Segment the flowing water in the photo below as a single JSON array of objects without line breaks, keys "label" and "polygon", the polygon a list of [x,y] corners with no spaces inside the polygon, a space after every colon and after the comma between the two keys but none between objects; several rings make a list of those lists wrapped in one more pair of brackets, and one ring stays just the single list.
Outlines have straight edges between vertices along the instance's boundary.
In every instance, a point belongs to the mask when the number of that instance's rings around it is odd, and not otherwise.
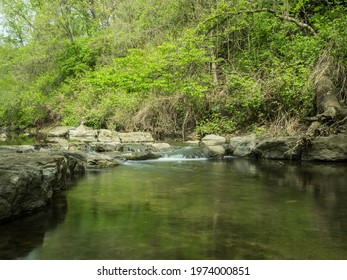
[{"label": "flowing water", "polygon": [[330,165],[271,161],[255,161],[232,158],[221,160],[206,160],[192,156],[188,159],[178,153],[163,159],[150,161],[128,162],[113,169],[90,170],[85,177],[74,183],[68,191],[59,195],[48,209],[27,217],[0,226],[0,258],[9,259],[204,259],[347,259],[347,164]]}]

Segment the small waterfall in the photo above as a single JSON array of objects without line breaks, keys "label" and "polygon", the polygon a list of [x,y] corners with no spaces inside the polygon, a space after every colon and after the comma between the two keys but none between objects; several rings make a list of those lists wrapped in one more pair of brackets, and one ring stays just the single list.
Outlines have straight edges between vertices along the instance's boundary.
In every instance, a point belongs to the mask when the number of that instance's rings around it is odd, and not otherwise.
[{"label": "small waterfall", "polygon": [[189,146],[185,146],[183,147],[179,147],[174,150],[174,151],[163,154],[162,155],[158,160],[166,161],[170,161],[170,160],[174,161],[193,160],[204,160],[208,159],[206,151],[203,148],[199,147]]}]

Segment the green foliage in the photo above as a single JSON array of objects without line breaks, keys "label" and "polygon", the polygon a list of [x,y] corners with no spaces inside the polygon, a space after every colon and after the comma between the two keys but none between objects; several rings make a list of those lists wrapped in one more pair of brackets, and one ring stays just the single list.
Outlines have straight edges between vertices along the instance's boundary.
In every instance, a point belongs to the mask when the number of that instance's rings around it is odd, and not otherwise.
[{"label": "green foliage", "polygon": [[346,16],[347,12],[347,8],[341,5],[336,7],[333,9],[315,15],[312,20],[315,26],[319,31],[320,38],[327,46],[331,48],[331,51],[337,60],[343,62],[345,65],[347,62],[347,53],[346,49],[347,41],[347,28],[346,30],[347,18]]},{"label": "green foliage", "polygon": [[[314,114],[314,88],[312,82],[312,72],[319,57],[324,49],[328,48],[342,69],[347,62],[346,8],[341,1],[320,1],[310,0],[270,2],[261,0],[253,1],[162,0],[124,1],[62,1],[4,0],[0,4],[3,26],[0,47],[0,125],[19,127],[35,126],[59,122],[77,126],[83,117],[88,125],[95,127],[107,127],[122,130],[144,129],[167,135],[169,128],[182,135],[196,128],[200,134],[213,133],[230,133],[242,129],[252,129],[273,122],[280,112],[296,118]],[[303,24],[313,27],[317,35],[312,34]]]},{"label": "green foliage", "polygon": [[236,130],[236,126],[237,126],[232,119],[232,118],[225,116],[223,116],[219,113],[215,113],[210,115],[209,116],[209,117],[197,123],[197,125],[196,130],[199,135],[204,136],[202,135],[213,134],[232,133]]},{"label": "green foliage", "polygon": [[73,125],[79,123],[81,116],[85,116],[89,125],[96,127],[114,127],[118,129],[124,129],[137,111],[141,110],[140,106],[146,106],[146,100],[162,96],[185,96],[193,100],[198,100],[202,99],[210,84],[210,76],[203,73],[196,75],[195,71],[198,66],[203,70],[204,66],[209,59],[204,50],[197,48],[195,43],[188,40],[189,44],[185,41],[182,45],[171,43],[167,43],[146,50],[136,49],[129,49],[126,56],[115,58],[112,64],[85,73],[84,77],[80,77],[79,82],[74,79],[69,79],[59,91],[57,103],[63,104],[62,111],[63,123]]},{"label": "green foliage", "polygon": [[89,46],[89,42],[86,38],[82,38],[78,40],[71,43],[67,41],[66,43],[66,47],[63,48],[58,56],[58,63],[63,80],[71,76],[75,77],[84,74],[87,70],[92,70],[96,63],[96,51]]}]

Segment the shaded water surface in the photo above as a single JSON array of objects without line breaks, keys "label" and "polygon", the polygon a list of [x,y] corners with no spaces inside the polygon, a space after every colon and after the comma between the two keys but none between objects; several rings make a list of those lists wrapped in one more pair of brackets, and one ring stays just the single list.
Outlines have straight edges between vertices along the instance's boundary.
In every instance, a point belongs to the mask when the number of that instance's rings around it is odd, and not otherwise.
[{"label": "shaded water surface", "polygon": [[52,208],[35,216],[0,226],[0,258],[49,259],[347,259],[347,165],[294,164],[272,161],[251,161],[239,159],[229,159],[218,161],[197,160],[187,161],[164,161],[130,162],[113,169],[91,171],[63,196],[53,203]]}]

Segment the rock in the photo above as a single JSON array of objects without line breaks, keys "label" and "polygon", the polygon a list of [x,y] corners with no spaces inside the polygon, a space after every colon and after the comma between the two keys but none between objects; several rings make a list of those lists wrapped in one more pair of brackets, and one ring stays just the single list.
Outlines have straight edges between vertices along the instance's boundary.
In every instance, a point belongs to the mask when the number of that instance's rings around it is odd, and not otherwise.
[{"label": "rock", "polygon": [[209,146],[221,145],[226,143],[226,138],[218,135],[212,134],[208,135],[206,135],[206,136],[202,138],[201,142],[206,145]]},{"label": "rock", "polygon": [[221,145],[209,145],[208,147],[207,145],[208,152],[208,156],[211,158],[217,158],[222,159],[225,154],[225,148]]},{"label": "rock", "polygon": [[100,129],[98,133],[97,140],[100,142],[118,142],[120,143],[121,141],[119,137],[117,132],[105,129]]},{"label": "rock", "polygon": [[120,151],[122,148],[122,144],[119,142],[92,142],[88,144],[90,145],[90,147],[96,152],[107,152]]},{"label": "rock", "polygon": [[154,151],[159,152],[167,151],[172,150],[172,148],[170,144],[166,143],[153,143],[148,145],[152,148],[153,148]]},{"label": "rock", "polygon": [[24,153],[31,153],[36,151],[35,147],[30,145],[14,145],[12,146],[0,146],[0,152],[7,152]]},{"label": "rock", "polygon": [[82,124],[74,130],[70,130],[69,135],[70,140],[76,140],[86,142],[93,142],[97,140],[98,132],[98,131],[91,128],[87,127]]},{"label": "rock", "polygon": [[150,133],[144,132],[131,132],[129,133],[118,133],[119,138],[120,138],[122,143],[147,143],[154,142],[154,138],[153,137]]},{"label": "rock", "polygon": [[65,189],[68,180],[72,178],[72,174],[78,171],[80,173],[85,170],[82,157],[69,153],[62,154],[54,153],[43,153],[39,152],[33,153],[22,153],[5,152],[1,153],[0,172],[0,221],[6,220],[41,208],[47,205],[51,200],[54,192],[58,192]]},{"label": "rock", "polygon": [[69,136],[69,131],[71,130],[75,130],[75,127],[69,126],[59,126],[52,129],[53,130],[48,131],[47,136],[50,137],[61,137],[68,138]]},{"label": "rock", "polygon": [[123,153],[122,155],[122,158],[126,160],[148,160],[161,158],[159,154],[155,154],[151,152],[131,152],[127,153]]},{"label": "rock", "polygon": [[53,152],[53,154],[61,155],[65,157],[67,160],[67,170],[66,179],[68,180],[80,177],[85,174],[87,166],[87,158],[86,154],[78,152],[66,151],[56,151],[58,152]]},{"label": "rock", "polygon": [[119,164],[115,156],[111,155],[103,154],[96,153],[95,152],[87,154],[87,167],[90,168],[104,168],[117,166]]},{"label": "rock", "polygon": [[347,162],[347,134],[340,134],[338,135],[333,135],[326,137],[318,137],[314,138],[313,144],[305,150],[302,155],[302,160],[309,161],[326,161],[333,162],[342,161]]},{"label": "rock", "polygon": [[257,141],[259,141],[253,136],[246,136],[242,137],[233,137],[229,142],[229,144],[230,154],[234,156],[241,157],[253,157],[256,146]]},{"label": "rock", "polygon": [[56,137],[48,137],[44,146],[46,149],[61,150],[68,150],[69,146],[69,143],[67,139]]},{"label": "rock", "polygon": [[297,137],[276,137],[274,138],[267,138],[260,141],[256,146],[254,153],[256,157],[264,159],[275,159],[280,160],[278,159],[301,160],[301,149],[299,145],[297,145],[299,138]]},{"label": "rock", "polygon": [[73,151],[89,152],[92,151],[92,148],[89,143],[81,142],[69,142],[68,146],[68,150]]}]

